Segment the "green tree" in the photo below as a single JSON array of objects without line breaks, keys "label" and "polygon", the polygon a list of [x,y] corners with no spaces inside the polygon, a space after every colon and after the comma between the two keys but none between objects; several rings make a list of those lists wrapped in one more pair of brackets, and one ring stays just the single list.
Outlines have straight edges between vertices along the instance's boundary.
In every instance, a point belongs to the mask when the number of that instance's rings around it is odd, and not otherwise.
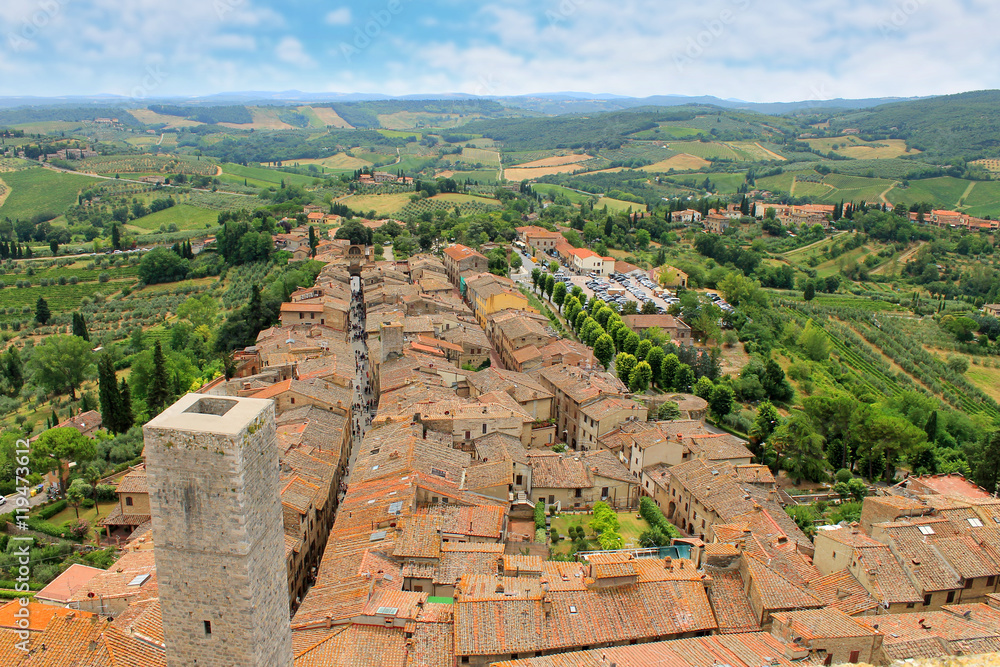
[{"label": "green tree", "polygon": [[84,316],[79,313],[74,313],[72,317],[72,334],[89,342],[90,339]]},{"label": "green tree", "polygon": [[35,321],[39,324],[44,326],[51,320],[51,313],[47,301],[42,297],[40,295],[36,302],[35,315]]},{"label": "green tree", "polygon": [[1000,429],[985,434],[980,440],[967,446],[967,453],[973,480],[980,486],[990,493],[1000,492]]},{"label": "green tree", "polygon": [[625,338],[622,347],[623,351],[633,356],[637,350],[640,340],[637,333],[630,331]]},{"label": "green tree", "polygon": [[94,459],[97,453],[94,441],[84,436],[74,427],[58,427],[45,430],[33,443],[31,454],[37,464],[39,470],[58,472],[61,482],[61,489],[68,489],[70,464],[75,463],[80,466]]},{"label": "green tree", "polygon": [[218,322],[220,308],[218,302],[208,293],[198,296],[188,297],[177,309],[177,316],[188,321],[196,329],[202,326],[213,328]]},{"label": "green tree", "polygon": [[606,370],[609,368],[611,361],[614,356],[615,352],[614,342],[610,335],[606,333],[599,336],[596,341],[593,349],[595,357],[599,360]]},{"label": "green tree", "polygon": [[636,349],[635,355],[639,361],[645,361],[652,347],[651,341],[645,339],[640,341]]},{"label": "green tree", "polygon": [[809,320],[798,339],[798,343],[805,353],[808,358],[814,361],[823,361],[828,358],[830,349],[830,343],[826,332],[821,328],[815,325],[812,320]]},{"label": "green tree", "polygon": [[147,393],[147,403],[152,414],[157,414],[165,408],[170,398],[170,391],[166,363],[160,341],[156,340],[154,348],[153,359],[153,370],[149,387]]},{"label": "green tree", "polygon": [[674,386],[674,382],[680,363],[678,356],[672,353],[665,356],[661,364],[660,375],[660,380],[662,388],[671,390]]},{"label": "green tree", "polygon": [[650,366],[645,360],[637,363],[630,376],[628,385],[634,393],[644,393],[649,387],[653,374]]},{"label": "green tree", "polygon": [[650,235],[648,231],[644,229],[640,229],[636,234],[636,241],[637,245],[641,250],[645,250],[648,246],[650,241]]},{"label": "green tree", "polygon": [[85,498],[89,497],[91,493],[91,488],[84,479],[76,478],[66,491],[66,499],[68,504],[74,508],[78,520],[80,519],[79,512],[79,508]]},{"label": "green tree", "polygon": [[755,449],[755,454],[759,458],[763,448],[763,444],[768,441],[772,434],[781,425],[781,418],[777,410],[769,400],[765,400],[759,407],[749,434],[750,438],[751,447]]},{"label": "green tree", "polygon": [[187,277],[189,270],[189,260],[182,258],[177,254],[166,248],[158,247],[143,255],[139,265],[139,278],[145,285],[180,281]]},{"label": "green tree", "polygon": [[89,343],[81,338],[69,335],[56,335],[46,338],[42,344],[35,346],[30,363],[35,382],[54,393],[69,393],[72,399],[76,401],[76,390],[86,378],[91,369],[93,356]]},{"label": "green tree", "polygon": [[645,315],[653,315],[657,313],[657,307],[655,303],[651,300],[645,302],[642,307],[641,313]]},{"label": "green tree", "polygon": [[119,384],[120,406],[118,414],[119,421],[118,425],[122,432],[127,432],[134,424],[134,418],[132,410],[131,394],[129,386],[124,377]]},{"label": "green tree", "polygon": [[805,301],[810,301],[814,299],[815,295],[815,284],[811,280],[806,283],[804,290],[803,297]]},{"label": "green tree", "polygon": [[615,369],[618,376],[624,384],[628,385],[632,372],[638,363],[637,359],[632,355],[625,352],[620,352],[615,359]]},{"label": "green tree", "polygon": [[554,277],[550,274],[545,277],[544,294],[550,298],[554,292],[554,287],[556,283]]},{"label": "green tree", "polygon": [[512,270],[516,271],[520,269],[523,265],[523,261],[520,254],[516,252],[513,252],[510,257],[509,264]]},{"label": "green tree", "polygon": [[735,396],[734,392],[730,386],[723,384],[715,386],[710,397],[709,401],[713,414],[718,418],[726,417],[732,411],[735,400]]},{"label": "green tree", "polygon": [[706,376],[703,376],[697,380],[692,390],[695,395],[707,401],[709,400],[714,389],[714,384],[711,379]]},{"label": "green tree", "polygon": [[566,285],[562,282],[558,282],[554,286],[552,294],[552,302],[559,308],[560,312],[566,299],[567,291]]},{"label": "green tree", "polygon": [[551,273],[553,273],[553,274],[559,270],[560,266],[558,262],[556,261],[551,261],[548,266]]},{"label": "green tree", "polygon": [[692,386],[695,381],[695,375],[692,368],[687,364],[680,364],[677,369],[674,378],[673,385],[674,389],[680,392],[690,392]]},{"label": "green tree", "polygon": [[680,412],[678,404],[672,401],[666,401],[658,407],[657,418],[660,420],[675,420],[680,418]]},{"label": "green tree", "polygon": [[112,359],[108,353],[103,353],[98,361],[99,400],[103,426],[113,433],[122,433],[120,416],[121,410],[121,398],[119,386]]},{"label": "green tree", "polygon": [[543,275],[541,269],[535,266],[531,273],[531,277],[534,289],[537,290],[539,289],[539,285]]},{"label": "green tree", "polygon": [[17,346],[11,345],[1,359],[2,363],[3,376],[6,381],[8,391],[12,396],[16,396],[20,391],[24,385],[23,366]]},{"label": "green tree", "polygon": [[649,351],[645,359],[650,365],[653,370],[653,380],[655,384],[660,385],[660,379],[662,370],[662,366],[665,354],[662,348],[658,346],[654,346]]},{"label": "green tree", "polygon": [[122,248],[120,233],[119,228],[117,224],[112,224],[111,235],[112,245],[114,250],[121,250]]},{"label": "green tree", "polygon": [[580,332],[584,323],[588,319],[590,319],[589,314],[585,309],[581,309],[577,314],[574,320],[574,329],[578,332]]},{"label": "green tree", "polygon": [[783,460],[784,466],[797,485],[804,479],[814,482],[822,481],[826,460],[824,454],[824,438],[818,433],[814,423],[805,412],[795,411],[789,419],[775,430],[771,437],[770,442]]}]

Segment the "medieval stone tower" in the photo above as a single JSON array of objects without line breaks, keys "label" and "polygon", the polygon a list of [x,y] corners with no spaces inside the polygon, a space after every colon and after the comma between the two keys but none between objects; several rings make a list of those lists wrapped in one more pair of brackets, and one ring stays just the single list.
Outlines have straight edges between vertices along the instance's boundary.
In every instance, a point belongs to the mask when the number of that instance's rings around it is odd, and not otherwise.
[{"label": "medieval stone tower", "polygon": [[168,667],[293,667],[287,576],[279,485],[279,467],[273,401],[245,398],[227,398],[188,394],[144,426],[144,435],[157,572]]}]

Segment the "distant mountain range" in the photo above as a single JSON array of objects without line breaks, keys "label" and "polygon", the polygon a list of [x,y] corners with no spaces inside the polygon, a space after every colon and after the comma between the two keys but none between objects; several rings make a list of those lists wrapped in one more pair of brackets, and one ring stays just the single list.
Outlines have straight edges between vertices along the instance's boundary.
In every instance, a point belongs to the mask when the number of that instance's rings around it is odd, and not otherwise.
[{"label": "distant mountain range", "polygon": [[809,100],[793,102],[758,103],[707,96],[660,95],[641,98],[579,92],[562,92],[503,97],[449,93],[396,96],[360,93],[310,93],[292,90],[279,92],[253,91],[222,93],[204,96],[145,99],[139,101],[126,97],[106,94],[85,96],[37,97],[30,96],[0,97],[0,108],[31,106],[101,106],[144,107],[149,104],[160,103],[197,106],[209,106],[231,104],[258,106],[269,105],[297,105],[330,102],[358,102],[382,100],[465,100],[478,99],[493,100],[505,106],[548,115],[617,111],[640,107],[672,107],[686,105],[709,105],[722,108],[776,115],[810,109],[829,109],[852,110],[869,108],[885,104],[927,98],[888,98]]}]

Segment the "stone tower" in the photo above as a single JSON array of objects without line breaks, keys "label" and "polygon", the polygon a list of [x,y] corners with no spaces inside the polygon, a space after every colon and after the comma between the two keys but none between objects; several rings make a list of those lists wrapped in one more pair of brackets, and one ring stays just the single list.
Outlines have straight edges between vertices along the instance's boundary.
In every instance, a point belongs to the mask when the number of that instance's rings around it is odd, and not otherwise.
[{"label": "stone tower", "polygon": [[398,322],[390,322],[380,324],[380,335],[382,363],[388,360],[402,356],[404,341],[404,327],[402,323]]},{"label": "stone tower", "polygon": [[279,466],[273,401],[247,398],[227,398],[188,394],[144,426],[144,436],[159,592],[168,667],[293,667],[289,599],[279,484]]}]

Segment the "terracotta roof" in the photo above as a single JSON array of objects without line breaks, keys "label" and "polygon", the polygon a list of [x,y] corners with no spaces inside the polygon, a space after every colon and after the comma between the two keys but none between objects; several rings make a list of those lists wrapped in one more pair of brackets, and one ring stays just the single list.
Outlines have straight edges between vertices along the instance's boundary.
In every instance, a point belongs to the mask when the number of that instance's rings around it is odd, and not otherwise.
[{"label": "terracotta roof", "polygon": [[589,488],[593,485],[587,465],[579,454],[571,455],[543,452],[529,451],[528,456],[532,469],[532,487],[537,488],[561,488],[572,489]]},{"label": "terracotta roof", "polygon": [[[729,634],[751,632],[760,630],[760,626],[745,592],[742,578],[738,572],[711,572],[712,582],[708,592],[709,600],[713,608],[718,625],[719,634]],[[710,547],[718,545],[706,545]]]},{"label": "terracotta roof", "polygon": [[874,637],[880,633],[863,621],[852,617],[837,609],[811,609],[796,611],[773,613],[773,619],[789,626],[793,636],[800,636],[807,640],[856,637]]},{"label": "terracotta roof", "polygon": [[878,603],[864,588],[854,575],[849,570],[845,569],[816,579],[809,583],[809,591],[823,600],[828,608],[838,609],[850,615],[865,614],[877,609]]},{"label": "terracotta roof", "polygon": [[784,610],[820,607],[824,604],[817,596],[796,585],[786,578],[770,569],[766,563],[760,560],[756,556],[744,554],[743,561],[751,577],[751,588],[757,588],[764,610]]},{"label": "terracotta roof", "polygon": [[134,470],[123,477],[116,488],[116,493],[149,493],[149,489],[145,467],[143,466]]},{"label": "terracotta roof", "polygon": [[855,547],[852,560],[857,563],[874,589],[871,594],[881,603],[916,603],[922,600],[887,545]]},{"label": "terracotta roof", "polygon": [[325,309],[323,304],[298,302],[292,303],[282,303],[280,308],[281,312],[321,312]]},{"label": "terracotta roof", "polygon": [[85,588],[96,576],[105,574],[104,570],[79,564],[72,564],[62,573],[36,594],[37,598],[63,603],[68,603],[76,593]]}]

